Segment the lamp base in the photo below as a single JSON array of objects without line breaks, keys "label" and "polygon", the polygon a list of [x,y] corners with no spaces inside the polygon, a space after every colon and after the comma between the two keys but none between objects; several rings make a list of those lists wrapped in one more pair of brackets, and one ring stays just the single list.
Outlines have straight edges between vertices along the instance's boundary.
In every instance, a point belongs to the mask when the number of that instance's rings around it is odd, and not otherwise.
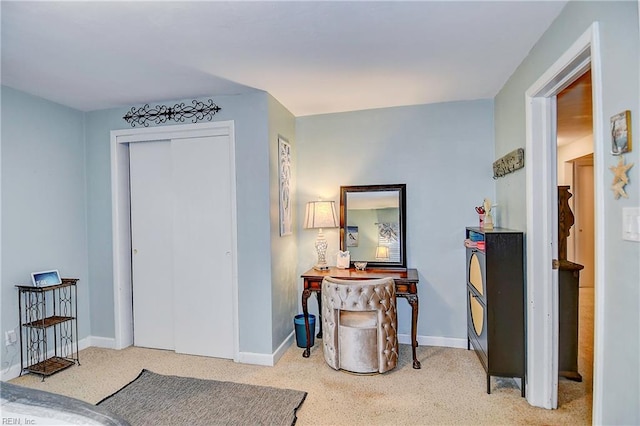
[{"label": "lamp base", "polygon": [[329,267],[325,265],[321,266],[322,265],[315,265],[313,268],[314,270],[325,271],[329,269]]}]

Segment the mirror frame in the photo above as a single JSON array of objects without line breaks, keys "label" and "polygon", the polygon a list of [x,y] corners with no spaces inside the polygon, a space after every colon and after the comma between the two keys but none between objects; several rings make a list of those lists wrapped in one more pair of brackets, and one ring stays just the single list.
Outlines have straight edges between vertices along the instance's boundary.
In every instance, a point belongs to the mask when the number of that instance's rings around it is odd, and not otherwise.
[{"label": "mirror frame", "polygon": [[[401,241],[400,242],[400,262],[380,262],[373,260],[372,261],[366,260],[367,267],[384,268],[391,268],[396,269],[401,268],[406,269],[406,184],[390,184],[388,185],[375,185],[343,186],[340,187],[340,250],[343,251],[347,250],[345,239],[346,234],[347,212],[347,196],[349,193],[368,192],[377,192],[398,191],[399,197],[399,229]],[[353,267],[354,261],[352,259],[349,266]]]}]

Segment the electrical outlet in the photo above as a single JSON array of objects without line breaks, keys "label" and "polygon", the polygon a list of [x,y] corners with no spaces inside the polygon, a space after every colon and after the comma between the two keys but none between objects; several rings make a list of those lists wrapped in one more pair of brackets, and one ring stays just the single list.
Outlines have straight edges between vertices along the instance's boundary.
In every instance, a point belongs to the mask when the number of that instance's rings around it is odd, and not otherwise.
[{"label": "electrical outlet", "polygon": [[9,330],[11,331],[6,331],[5,336],[6,347],[7,346],[9,346],[15,343],[16,343],[17,339],[16,334],[14,330]]}]

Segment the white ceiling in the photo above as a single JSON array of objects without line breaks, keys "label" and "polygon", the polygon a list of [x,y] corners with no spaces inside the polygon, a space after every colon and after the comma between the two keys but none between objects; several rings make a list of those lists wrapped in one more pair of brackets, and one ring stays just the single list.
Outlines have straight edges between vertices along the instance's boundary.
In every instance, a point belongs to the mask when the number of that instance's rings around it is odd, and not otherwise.
[{"label": "white ceiling", "polygon": [[321,1],[299,2],[194,2],[55,2],[1,1],[2,84],[84,111],[205,96],[228,95],[264,89],[297,116],[404,105],[493,98],[565,5],[567,1],[497,1],[329,2]]}]

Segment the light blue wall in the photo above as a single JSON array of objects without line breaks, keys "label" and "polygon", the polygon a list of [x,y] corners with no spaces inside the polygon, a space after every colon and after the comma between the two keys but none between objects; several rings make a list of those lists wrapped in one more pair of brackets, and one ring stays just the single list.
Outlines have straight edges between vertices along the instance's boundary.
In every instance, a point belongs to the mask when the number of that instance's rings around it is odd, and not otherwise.
[{"label": "light blue wall", "polygon": [[89,271],[92,288],[91,297],[91,328],[93,337],[115,338],[114,305],[112,235],[111,186],[111,174],[109,133],[111,129],[122,129],[127,124],[121,119],[125,112],[110,110],[86,113],[86,145],[87,179],[87,206]]},{"label": "light blue wall", "polygon": [[[589,27],[595,21],[599,21],[602,58],[603,141],[609,141],[609,117],[628,109],[632,115],[633,151],[625,155],[625,162],[635,164],[628,173],[630,184],[625,188],[630,198],[615,200],[609,188],[613,177],[607,167],[617,163],[617,158],[608,155],[595,161],[604,161],[605,171],[601,185],[605,192],[603,217],[605,246],[597,263],[605,266],[604,289],[604,316],[596,319],[604,324],[602,355],[599,359],[602,366],[603,424],[640,424],[640,363],[637,358],[640,351],[640,266],[640,244],[621,240],[622,207],[638,207],[640,202],[640,145],[638,136],[640,83],[638,17],[637,2],[577,2],[571,1],[550,27],[495,99],[496,135],[496,156],[525,145],[525,112],[524,93]],[[499,204],[504,207],[506,220],[511,227],[526,228],[525,178],[523,173],[514,173],[498,180],[496,189]]]},{"label": "light blue wall", "polygon": [[[271,306],[263,302],[271,299],[270,218],[270,168],[269,163],[270,147],[268,139],[268,95],[262,91],[249,94],[234,96],[218,96],[213,99],[223,109],[215,115],[215,121],[234,120],[236,141],[236,180],[237,200],[239,315],[240,351],[269,354],[272,348]],[[114,338],[113,276],[112,265],[110,155],[110,131],[130,127],[121,117],[128,111],[126,107],[87,113],[88,221],[89,249],[89,265],[92,283],[91,314],[92,333],[97,337]],[[168,105],[174,102],[161,102]]]},{"label": "light blue wall", "polygon": [[[304,203],[321,195],[337,201],[340,185],[407,182],[408,186],[409,266],[420,268],[422,303],[419,334],[463,338],[465,326],[463,292],[455,283],[464,281],[464,267],[458,267],[447,273],[436,266],[441,262],[462,266],[464,253],[460,243],[465,225],[476,223],[473,208],[484,196],[492,194],[492,181],[486,163],[492,158],[491,101],[483,101],[396,108],[295,119],[287,109],[266,93],[258,92],[250,95],[215,97],[222,109],[215,120],[235,120],[236,132],[240,321],[240,349],[244,352],[271,354],[291,332],[293,315],[299,311],[300,272],[315,263],[315,232],[301,231],[297,225],[292,236],[280,237],[278,227],[277,135],[285,136],[293,147],[294,161],[295,223]],[[2,169],[3,232],[2,236],[3,272],[3,324],[18,325],[13,282],[29,279],[29,271],[51,267],[68,268],[81,279],[80,322],[81,337],[93,336],[106,339],[114,338],[110,158],[110,131],[129,127],[122,119],[128,107],[92,112],[84,114],[14,90],[3,88]],[[66,213],[45,214],[35,209],[22,211],[35,195],[63,208]],[[50,157],[66,166],[43,176],[27,167],[35,161],[51,168]],[[333,238],[330,259],[335,264],[338,230],[327,230],[328,237]],[[44,246],[34,244],[43,228],[51,239]],[[33,111],[46,119],[33,126]],[[43,264],[39,267],[32,264],[40,253]],[[69,250],[51,249],[59,241]],[[401,315],[410,315],[407,307],[401,307]],[[299,134],[306,138],[300,149]],[[40,152],[48,155],[37,161]],[[472,163],[463,168],[457,164]]]},{"label": "light blue wall", "polygon": [[[85,338],[90,334],[89,301],[91,284],[88,273],[86,228],[85,161],[83,113],[3,86],[2,91],[1,116],[2,232],[1,286],[2,310],[2,332],[18,327],[17,291],[14,284],[30,284],[30,272],[57,268],[63,277],[79,278],[78,289],[78,317],[79,339]],[[20,362],[19,345],[2,351],[2,369]]]},{"label": "light blue wall", "polygon": [[291,193],[293,197],[293,219],[295,224],[299,216],[296,211],[295,205],[296,193],[296,158],[295,117],[281,104],[269,94],[268,98],[269,112],[269,149],[270,183],[271,259],[271,283],[272,293],[271,298],[272,320],[272,351],[276,350],[291,333],[293,328],[293,319],[296,313],[298,297],[297,288],[297,230],[294,226],[292,235],[280,237],[279,214],[279,172],[278,137],[282,136],[290,143],[292,151],[292,165],[291,173],[294,178],[291,188]]},{"label": "light blue wall", "polygon": [[[494,186],[491,164],[494,160],[493,103],[490,99],[392,108],[302,117],[297,119],[298,174],[297,211],[303,211],[306,202],[317,199],[334,200],[339,207],[339,189],[341,185],[392,184],[407,184],[407,267],[418,268],[420,306],[418,336],[466,339],[466,317],[464,227],[478,225],[474,206],[480,205],[484,197],[494,198]],[[312,267],[316,260],[314,245],[317,231],[299,229],[299,274]],[[325,235],[329,243],[326,261],[335,266],[340,234],[337,229],[326,229]],[[399,303],[399,334],[409,334],[411,313],[407,303]],[[317,313],[317,306],[312,300],[309,304],[310,311]]]},{"label": "light blue wall", "polygon": [[[110,130],[130,128],[122,118],[129,107],[83,113],[8,88],[2,87],[2,264],[2,330],[17,327],[17,299],[14,283],[27,282],[31,271],[58,267],[63,274],[80,278],[79,322],[81,338],[91,336],[109,339],[114,337],[110,146]],[[277,169],[269,162],[275,159],[278,134],[283,134],[294,144],[294,117],[267,93],[256,92],[239,96],[221,96],[214,99],[223,108],[215,117],[216,121],[234,120],[236,139],[236,183],[237,187],[240,344],[241,352],[269,354],[290,334],[297,303],[295,259],[287,258],[286,253],[296,252],[296,236],[281,238],[277,235]],[[31,207],[35,200],[47,202],[47,210]],[[270,258],[271,248],[285,256]]]}]

